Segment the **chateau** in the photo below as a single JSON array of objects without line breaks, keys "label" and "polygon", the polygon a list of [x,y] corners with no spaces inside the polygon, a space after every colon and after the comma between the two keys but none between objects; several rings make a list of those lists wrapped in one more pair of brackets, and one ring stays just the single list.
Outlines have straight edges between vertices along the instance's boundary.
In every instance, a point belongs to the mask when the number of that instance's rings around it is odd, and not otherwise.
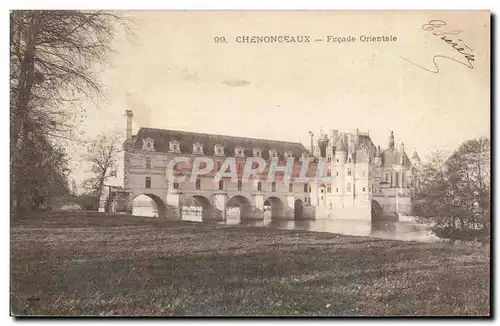
[{"label": "chateau", "polygon": [[[132,135],[133,112],[127,109],[126,138],[113,193],[107,206],[110,210],[131,212],[133,199],[141,195],[146,195],[154,201],[159,217],[170,219],[182,219],[183,207],[195,205],[202,208],[202,220],[225,220],[229,209],[239,207],[239,219],[263,220],[268,210],[272,219],[317,219],[398,220],[400,216],[411,215],[411,196],[416,184],[420,160],[416,152],[408,159],[403,143],[396,144],[393,132],[389,135],[386,149],[374,145],[368,133],[357,131],[344,133],[334,129],[325,134],[322,130],[316,135],[310,131],[310,142],[307,148],[300,143],[149,128],[140,128],[136,135]],[[260,157],[267,162],[274,159],[282,161],[292,159],[299,170],[302,159],[308,158],[317,166],[320,161],[325,162],[326,177],[331,177],[328,182],[312,177],[306,182],[295,179],[287,180],[268,180],[263,172],[247,182],[225,178],[215,183],[213,173],[201,176],[195,181],[173,182],[167,178],[166,169],[170,159],[181,156],[191,158],[208,157],[217,162],[214,171],[218,169],[225,158],[234,157],[237,163],[238,176],[241,176],[242,165],[245,159],[251,157]]]}]

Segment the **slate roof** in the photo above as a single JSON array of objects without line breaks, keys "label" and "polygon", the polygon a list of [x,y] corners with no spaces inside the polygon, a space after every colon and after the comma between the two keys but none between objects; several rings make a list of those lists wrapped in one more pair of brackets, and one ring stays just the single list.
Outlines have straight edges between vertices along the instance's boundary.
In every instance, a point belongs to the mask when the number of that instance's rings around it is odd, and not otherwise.
[{"label": "slate roof", "polygon": [[[398,150],[394,149],[387,149],[382,152],[381,157],[382,155],[382,164],[385,166],[390,166],[394,164],[397,165],[401,164],[401,154]],[[404,158],[404,162],[403,166],[410,168],[411,167],[411,163],[408,157],[405,152],[403,152]]]},{"label": "slate roof", "polygon": [[170,151],[170,141],[176,140],[180,142],[180,149],[182,154],[192,154],[193,150],[193,143],[198,142],[203,144],[204,155],[209,156],[214,156],[215,145],[219,144],[224,146],[224,152],[226,156],[234,156],[236,146],[244,148],[245,157],[249,157],[253,156],[253,148],[260,148],[262,151],[262,157],[269,160],[269,149],[276,149],[280,159],[284,159],[284,155],[285,151],[291,151],[296,159],[300,158],[302,153],[307,152],[307,150],[301,143],[261,139],[202,133],[151,128],[140,128],[136,136],[134,148],[141,151],[143,144],[143,139],[148,138],[152,138],[154,142],[155,151],[166,153]]}]

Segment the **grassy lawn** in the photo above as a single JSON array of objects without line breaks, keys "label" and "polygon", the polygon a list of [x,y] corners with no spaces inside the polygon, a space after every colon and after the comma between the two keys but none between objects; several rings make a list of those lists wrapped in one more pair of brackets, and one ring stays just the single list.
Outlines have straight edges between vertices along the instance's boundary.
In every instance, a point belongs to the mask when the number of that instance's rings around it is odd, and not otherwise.
[{"label": "grassy lawn", "polygon": [[168,222],[155,219],[126,216],[108,216],[95,213],[66,213],[62,214],[47,214],[20,220],[11,224],[11,310],[14,315],[330,315],[489,315],[490,252],[488,247],[471,247],[463,245],[416,243],[301,231],[278,230],[258,227],[214,225],[185,222]]}]

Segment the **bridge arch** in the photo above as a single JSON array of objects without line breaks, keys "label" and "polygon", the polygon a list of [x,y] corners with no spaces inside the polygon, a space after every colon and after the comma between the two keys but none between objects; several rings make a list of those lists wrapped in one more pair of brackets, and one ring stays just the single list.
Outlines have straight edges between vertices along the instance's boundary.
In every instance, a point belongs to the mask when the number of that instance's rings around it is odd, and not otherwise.
[{"label": "bridge arch", "polygon": [[201,213],[201,220],[209,220],[212,218],[213,208],[211,201],[207,198],[201,195],[195,195],[184,198],[182,202],[182,213],[183,211],[182,218],[184,221],[186,213],[191,214],[194,212],[195,217],[198,213]]},{"label": "bridge arch", "polygon": [[304,207],[303,203],[301,199],[296,199],[294,203],[294,218],[295,220],[299,220],[303,219],[303,207]]},{"label": "bridge arch", "polygon": [[375,200],[372,200],[371,203],[371,220],[377,222],[375,221],[379,221],[383,219],[383,209],[379,202]]},{"label": "bridge arch", "polygon": [[[165,202],[157,195],[150,193],[143,193],[143,194],[136,195],[132,201],[132,208],[133,206],[132,214],[140,216],[152,216],[162,218],[166,218],[166,212],[167,210]],[[151,209],[151,212],[149,212],[148,205]],[[149,198],[149,203],[147,202]]]},{"label": "bridge arch", "polygon": [[249,200],[245,197],[241,195],[236,195],[229,199],[227,203],[228,214],[227,218],[229,219],[233,216],[231,211],[235,208],[239,208],[239,212],[234,212],[237,214],[237,218],[240,220],[252,218],[252,206]]},{"label": "bridge arch", "polygon": [[272,196],[266,199],[264,203],[264,211],[265,217],[268,213],[270,216],[271,220],[276,219],[283,217],[283,203],[280,198]]}]

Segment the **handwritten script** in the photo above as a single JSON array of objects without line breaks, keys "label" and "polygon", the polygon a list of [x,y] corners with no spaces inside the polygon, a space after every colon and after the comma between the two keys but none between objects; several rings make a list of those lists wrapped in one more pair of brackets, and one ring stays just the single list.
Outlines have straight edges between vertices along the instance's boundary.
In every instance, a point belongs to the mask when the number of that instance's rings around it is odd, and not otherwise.
[{"label": "handwritten script", "polygon": [[431,73],[439,73],[440,69],[436,59],[445,59],[457,62],[457,63],[474,70],[474,65],[475,57],[473,53],[473,49],[469,46],[461,39],[459,37],[462,31],[458,30],[453,31],[449,31],[446,21],[440,20],[432,20],[420,27],[425,31],[430,32],[444,42],[450,45],[454,51],[461,55],[461,60],[451,57],[443,55],[433,55],[432,60],[434,67],[432,68],[428,68],[418,64],[406,58],[402,57],[405,60],[411,64]]}]

